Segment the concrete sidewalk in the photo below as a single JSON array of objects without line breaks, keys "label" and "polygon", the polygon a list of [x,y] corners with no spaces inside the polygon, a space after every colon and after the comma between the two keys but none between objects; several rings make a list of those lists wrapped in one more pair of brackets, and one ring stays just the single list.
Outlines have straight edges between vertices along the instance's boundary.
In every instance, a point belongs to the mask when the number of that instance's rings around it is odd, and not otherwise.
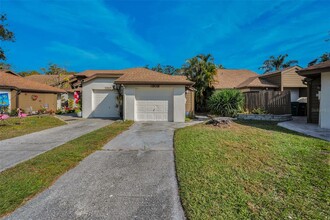
[{"label": "concrete sidewalk", "polygon": [[97,119],[81,119],[65,125],[29,134],[13,138],[0,141],[0,172],[13,166],[21,162],[25,161],[74,139],[85,134],[110,124],[114,121],[109,120]]},{"label": "concrete sidewalk", "polygon": [[173,147],[173,135],[176,128],[188,125],[184,123],[175,123],[159,122],[157,123],[136,123],[127,131],[118,136],[106,145],[103,150],[94,153],[81,162],[78,166],[65,174],[51,187],[31,200],[25,205],[17,210],[5,219],[122,219],[186,219],[179,199],[174,160]]},{"label": "concrete sidewalk", "polygon": [[278,123],[278,126],[301,133],[307,135],[325,140],[330,141],[330,129],[323,129],[321,128],[316,124],[307,123],[307,118],[305,117],[293,117],[293,121],[289,121]]}]

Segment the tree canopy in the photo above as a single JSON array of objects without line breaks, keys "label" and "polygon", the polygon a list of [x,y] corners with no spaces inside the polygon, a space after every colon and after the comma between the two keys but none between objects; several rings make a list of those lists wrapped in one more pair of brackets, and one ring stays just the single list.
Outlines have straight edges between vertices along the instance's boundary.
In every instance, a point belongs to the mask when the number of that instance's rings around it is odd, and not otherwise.
[{"label": "tree canopy", "polygon": [[195,96],[195,103],[197,111],[201,111],[205,110],[206,102],[207,98],[211,95],[214,89],[212,83],[214,82],[214,78],[216,74],[217,65],[214,64],[214,57],[210,54],[205,55],[201,54],[187,60],[183,67],[182,66],[183,73],[187,78],[195,83],[194,88],[196,89]]},{"label": "tree canopy", "polygon": [[276,57],[271,55],[269,59],[264,61],[263,65],[258,69],[260,69],[264,70],[264,74],[265,73],[273,71],[276,71],[289,67],[298,63],[298,61],[296,60],[291,60],[287,61],[286,59],[288,56],[288,54],[284,54],[286,55],[280,55]]},{"label": "tree canopy", "polygon": [[68,75],[76,73],[74,72],[70,72],[65,69],[65,68],[58,66],[60,65],[50,63],[47,68],[41,68],[41,71],[46,75]]},{"label": "tree canopy", "polygon": [[[308,66],[312,66],[318,63],[323,62],[330,60],[330,52],[326,52],[324,53],[319,57],[315,59],[308,63]],[[328,32],[329,38],[328,38],[323,41],[327,42],[330,42],[330,31]]]},{"label": "tree canopy", "polygon": [[25,76],[36,75],[40,75],[41,73],[35,70],[31,70],[33,71],[23,71],[16,73],[19,75],[25,77]]},{"label": "tree canopy", "polygon": [[[0,41],[7,41],[14,42],[15,39],[14,34],[12,31],[8,30],[8,24],[6,23],[7,17],[5,14],[1,14],[0,17]],[[0,46],[0,60],[6,60],[6,56],[4,51]]]},{"label": "tree canopy", "polygon": [[308,66],[312,66],[318,63],[324,62],[330,60],[330,52],[325,52],[327,53],[324,53],[319,57],[315,59],[308,63]]},{"label": "tree canopy", "polygon": [[165,65],[157,64],[156,66],[149,68],[149,65],[146,65],[145,68],[150,69],[154,71],[160,72],[165,74],[172,75],[180,75],[180,69],[176,68],[173,66],[169,65]]},{"label": "tree canopy", "polygon": [[1,62],[0,63],[0,70],[10,70],[11,69],[11,65],[7,63]]}]

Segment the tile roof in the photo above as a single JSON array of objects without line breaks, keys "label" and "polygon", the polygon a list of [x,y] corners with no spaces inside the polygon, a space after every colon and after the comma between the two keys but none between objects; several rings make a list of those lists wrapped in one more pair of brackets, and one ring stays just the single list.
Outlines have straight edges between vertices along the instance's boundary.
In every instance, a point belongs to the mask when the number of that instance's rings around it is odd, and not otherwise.
[{"label": "tile roof", "polygon": [[215,81],[213,84],[214,88],[217,89],[236,88],[248,79],[252,77],[256,77],[259,75],[256,73],[248,70],[244,70],[224,69],[217,69],[217,74],[215,77]]},{"label": "tile roof", "polygon": [[74,76],[72,75],[61,75],[59,81],[58,78],[60,76],[56,75],[30,75],[25,77],[26,79],[41,83],[53,86],[55,86],[60,82],[62,82],[66,80],[67,78],[68,80],[70,79]]},{"label": "tile roof", "polygon": [[76,75],[81,75],[86,76],[85,82],[94,78],[100,77],[102,76],[106,77],[110,75],[118,75],[119,78],[115,80],[115,83],[122,84],[137,84],[141,85],[146,84],[150,85],[155,84],[181,85],[191,85],[194,83],[190,81],[184,76],[174,76],[161,73],[144,68],[129,68],[131,69],[115,70],[88,70]]},{"label": "tile roof", "polygon": [[54,87],[41,83],[26,79],[26,78],[7,72],[3,71],[0,71],[0,87],[4,88],[8,88],[19,89],[25,91],[45,92],[58,93],[65,93],[65,91],[61,89]]}]

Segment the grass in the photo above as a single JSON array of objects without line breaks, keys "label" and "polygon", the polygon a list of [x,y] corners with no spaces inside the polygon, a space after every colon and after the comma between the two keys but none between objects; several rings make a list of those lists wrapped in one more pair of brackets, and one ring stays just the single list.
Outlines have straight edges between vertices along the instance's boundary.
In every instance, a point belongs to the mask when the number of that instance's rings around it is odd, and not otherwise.
[{"label": "grass", "polygon": [[279,127],[275,123],[259,122],[238,122],[227,128],[221,128],[210,125],[198,125],[177,130],[175,134],[175,144],[176,166],[179,183],[180,194],[186,214],[189,219],[325,219],[330,217],[330,157],[330,143],[325,141],[301,135]]},{"label": "grass", "polygon": [[124,122],[115,122],[110,125],[87,134],[80,137],[29,160],[0,173],[0,217],[14,210],[18,207],[37,194],[48,188],[57,179],[63,174],[77,165],[82,160],[89,155],[97,150],[102,148],[105,144],[122,132],[126,130],[131,126],[133,122],[128,121]]},{"label": "grass", "polygon": [[21,124],[19,124],[20,120],[17,118],[12,118],[8,119],[4,122],[0,122],[0,140],[2,140],[19,136],[35,132],[54,127],[66,124],[66,123],[62,121],[55,117],[49,116],[40,116],[42,117],[30,116],[32,117],[28,117],[21,120]]},{"label": "grass", "polygon": [[185,122],[191,122],[193,120],[189,117],[185,117]]}]

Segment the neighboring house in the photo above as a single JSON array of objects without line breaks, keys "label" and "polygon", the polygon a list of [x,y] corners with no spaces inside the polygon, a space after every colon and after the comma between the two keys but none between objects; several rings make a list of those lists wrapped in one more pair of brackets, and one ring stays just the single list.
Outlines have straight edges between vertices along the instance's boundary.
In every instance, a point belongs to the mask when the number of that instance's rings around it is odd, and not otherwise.
[{"label": "neighboring house", "polygon": [[74,75],[50,75],[38,74],[34,74],[36,75],[31,75],[24,77],[27,79],[32,80],[37,82],[46,84],[51,86],[56,87],[63,89],[71,89],[71,84],[70,86],[69,82],[73,77],[74,79]]},{"label": "neighboring house", "polygon": [[0,71],[0,94],[3,97],[8,97],[9,101],[8,106],[9,110],[13,110],[19,107],[28,113],[32,113],[33,111],[37,111],[44,108],[55,111],[58,107],[57,104],[61,94],[66,92],[61,89],[44,84],[29,80],[14,73],[10,71]]},{"label": "neighboring house", "polygon": [[58,104],[59,106],[66,105],[67,105],[68,98],[69,99],[73,99],[74,97],[74,92],[77,90],[72,89],[71,84],[70,85],[71,80],[75,78],[75,76],[73,75],[47,75],[41,74],[39,75],[38,74],[34,75],[26,76],[25,78],[33,81],[45,84],[62,89],[63,89],[67,92],[62,94]]},{"label": "neighboring house", "polygon": [[215,83],[214,81],[213,85],[216,90],[227,89],[238,89],[242,91],[243,92],[258,91],[269,90],[274,90],[279,88],[280,87],[276,85],[268,82],[259,78],[260,75],[252,71],[248,70],[223,69],[217,69],[217,74],[215,78]]},{"label": "neighboring house", "polygon": [[307,97],[307,86],[303,84],[303,77],[298,75],[296,71],[303,69],[299,66],[293,66],[281,70],[260,75],[259,78],[267,81],[273,84],[278,86],[278,90],[281,91],[290,91],[291,95],[291,102],[297,102],[299,98],[303,97]]},{"label": "neighboring house", "polygon": [[251,71],[247,70],[218,69],[213,86],[217,89],[222,89],[233,88],[241,90],[242,92],[261,91],[265,90],[278,91],[284,91],[289,90],[291,94],[291,102],[296,102],[299,98],[307,96],[307,86],[302,83],[303,77],[299,76],[295,71],[302,68],[298,66],[294,66],[292,67],[286,68],[280,71],[277,71],[264,74],[261,75]]},{"label": "neighboring house", "polygon": [[[121,101],[123,105],[122,116],[124,120],[145,121],[164,121],[185,122],[187,100],[191,102],[194,100],[191,98],[192,90],[188,89],[193,85],[193,82],[187,80],[185,76],[173,76],[164,74],[143,68],[132,68],[121,70],[88,70],[76,75],[77,80],[72,83],[77,87],[80,83],[82,86],[82,114],[84,118],[95,117],[106,118],[117,117],[121,117],[120,106]],[[186,99],[186,95],[190,97]],[[192,106],[194,104],[188,103]],[[121,95],[117,92],[120,91]]]},{"label": "neighboring house", "polygon": [[308,85],[307,100],[307,123],[315,123],[319,124],[321,128],[326,128],[330,129],[330,60],[316,65],[311,66],[307,68],[298,70],[297,72],[300,76],[305,77],[304,82]]}]

